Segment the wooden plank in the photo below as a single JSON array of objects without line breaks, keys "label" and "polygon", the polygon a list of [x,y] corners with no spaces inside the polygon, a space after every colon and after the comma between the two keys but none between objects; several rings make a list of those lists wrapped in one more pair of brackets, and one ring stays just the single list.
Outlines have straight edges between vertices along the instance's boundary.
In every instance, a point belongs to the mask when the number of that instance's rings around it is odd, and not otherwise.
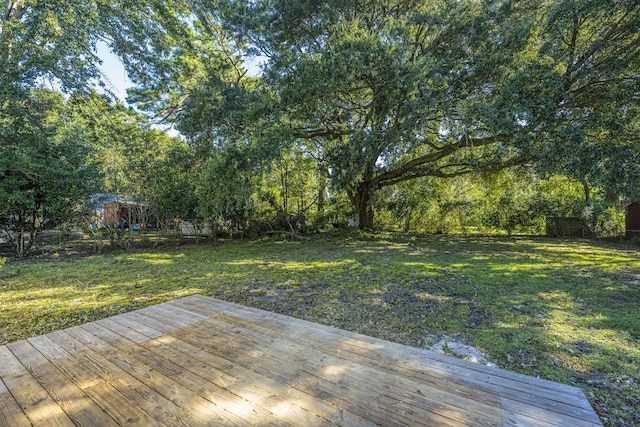
[{"label": "wooden plank", "polygon": [[152,321],[158,322],[165,325],[165,331],[170,331],[188,326],[193,323],[185,322],[181,321],[180,319],[176,319],[167,313],[159,310],[152,310],[152,307],[147,307],[146,309],[140,310],[138,314],[144,318]]},{"label": "wooden plank", "polygon": [[[247,397],[258,406],[267,404],[266,408],[276,411],[278,415],[295,425],[323,425],[326,421],[311,413],[277,396],[272,389],[268,391],[260,390],[256,391],[255,382],[262,383],[261,379],[256,379],[255,373],[251,372],[249,376],[251,383],[247,382],[242,378],[226,377],[222,382],[221,386],[228,387],[234,393],[243,397]],[[177,356],[172,361],[183,365],[180,371],[173,371],[173,377],[183,381],[191,372],[187,369],[193,369],[194,363],[187,363],[189,356],[183,353],[176,352]],[[332,406],[333,421],[347,420],[349,425],[370,425],[345,414]],[[162,356],[162,361],[157,361],[154,365],[154,369],[163,370],[172,362],[166,359],[168,351],[170,354],[170,348],[165,346],[162,352],[157,353]],[[208,376],[217,371],[214,364],[203,365],[202,363],[195,363],[196,369],[200,375]],[[193,374],[197,378],[198,388],[202,388],[203,377]],[[87,325],[94,333],[94,325]],[[221,390],[227,392],[223,389],[217,389],[218,398]],[[285,391],[291,396],[291,389]],[[110,344],[116,344],[110,338]],[[149,360],[145,359],[144,363],[148,364]],[[198,370],[198,365],[204,368]],[[217,380],[220,374],[215,374]],[[295,396],[298,401],[300,396]],[[228,365],[227,360],[223,364]],[[265,418],[260,422],[266,422]],[[137,349],[136,353],[142,351]],[[182,348],[182,342],[179,347]]]},{"label": "wooden plank", "polygon": [[272,318],[316,332],[325,332],[345,338],[351,343],[373,351],[384,349],[397,350],[412,356],[418,356],[420,360],[429,359],[448,362],[454,365],[489,375],[493,378],[498,378],[497,381],[510,380],[517,382],[523,382],[530,387],[534,385],[538,388],[554,390],[582,399],[584,395],[580,389],[570,386],[497,368],[450,357],[408,346],[383,340],[376,338],[315,323],[300,319],[220,300],[197,294],[175,301],[181,304],[188,303],[195,312],[198,302],[205,308],[200,312],[219,313],[229,312],[240,315],[244,313],[265,318]]},{"label": "wooden plank", "polygon": [[[418,357],[420,356],[404,358],[406,347],[401,345],[400,352],[376,350],[375,357],[371,357],[372,353],[368,349],[362,354],[369,355],[372,364],[379,360],[388,367],[397,366],[395,362],[408,365],[411,372],[425,372],[437,366],[441,373],[450,373],[449,378],[453,381],[466,381],[470,383],[479,391],[486,390],[497,393],[503,398],[508,399],[509,407],[523,413],[529,413],[534,417],[540,412],[531,408],[536,406],[555,412],[574,417],[571,422],[586,425],[593,423],[601,425],[600,421],[595,414],[579,389],[574,389],[584,397],[579,399],[554,390],[533,387],[524,381],[533,378],[520,375],[521,381],[514,381],[508,378],[479,375],[477,371],[463,368],[456,368],[447,358],[436,361]],[[320,341],[313,328],[307,328],[310,341],[317,345]],[[281,330],[287,327],[285,325],[261,321],[263,325]],[[382,353],[392,357],[393,360],[383,360],[379,357]]]},{"label": "wooden plank", "polygon": [[127,314],[123,314],[110,318],[115,322],[132,329],[142,334],[150,339],[156,338],[163,335],[163,333],[157,329],[151,327],[136,320],[132,317]]},{"label": "wooden plank", "polygon": [[49,360],[74,384],[101,407],[120,424],[131,425],[153,425],[158,422],[139,407],[134,400],[129,399],[114,387],[92,372],[85,369],[79,361],[58,345],[48,336],[38,336],[28,340],[34,347]]},{"label": "wooden plank", "polygon": [[[592,424],[601,425],[600,421],[584,396],[579,389],[558,384],[560,390],[547,388],[557,384],[542,380],[544,388],[534,387],[526,381],[541,383],[538,379],[518,374],[512,375],[506,371],[483,366],[484,370],[497,371],[499,375],[507,372],[509,378],[498,376],[488,375],[475,369],[468,370],[466,366],[458,367],[451,364],[451,358],[444,357],[438,361],[419,353],[415,349],[397,344],[399,351],[394,351],[392,343],[385,342],[383,347],[375,343],[375,346],[367,345],[370,337],[362,336],[300,320],[286,317],[273,313],[267,314],[261,310],[245,308],[238,306],[238,310],[226,311],[230,315],[254,320],[262,326],[292,333],[301,326],[309,333],[299,337],[314,347],[322,343],[319,334],[326,331],[340,337],[347,335],[347,340],[343,339],[338,342],[338,347],[334,342],[330,343],[334,351],[349,351],[354,357],[359,353],[370,358],[370,364],[382,367],[398,367],[403,365],[411,372],[423,373],[436,370],[447,375],[452,383],[462,380],[468,382],[476,390],[480,389],[491,390],[508,399],[508,407],[517,412],[529,410],[533,416],[539,412],[530,410],[533,401],[537,401],[540,406],[551,411],[570,414],[579,420],[586,421],[586,425]],[[202,304],[200,313],[212,313],[221,312],[226,308],[226,303],[221,304],[213,299],[192,297],[189,301],[177,301],[178,305],[188,303],[193,310],[198,310],[198,303]],[[568,396],[564,391],[569,387],[574,393]],[[413,353],[409,359],[405,358],[406,353]],[[583,396],[580,399],[575,394]],[[271,317],[276,321],[269,321]],[[384,361],[383,355],[388,357]]]},{"label": "wooden plank", "polygon": [[[517,400],[513,401],[509,395],[505,396],[504,389],[496,386],[486,387],[484,382],[476,381],[467,384],[461,389],[456,376],[442,376],[438,390],[452,392],[453,396],[464,396],[464,387],[466,387],[466,397],[475,400],[487,393],[497,393],[495,399],[507,399],[505,405],[495,404],[505,408],[505,417],[515,423],[530,423],[540,416],[540,411],[534,408],[531,404],[533,400],[528,393],[520,393],[516,397],[528,403],[523,404]],[[322,348],[335,355],[342,343],[333,339],[328,342],[324,343],[320,332],[312,330],[302,334],[282,322],[268,321],[261,316],[247,316],[251,319],[256,319],[255,326],[258,338],[263,334],[269,334],[263,329],[272,328],[274,333],[281,333],[283,337],[290,339],[295,336],[295,340],[302,341],[316,349]],[[577,425],[592,425],[591,421],[584,422],[581,417],[585,411],[570,406],[558,408],[562,403],[538,399],[547,411],[553,411],[549,416],[557,422],[567,422],[564,412],[569,411],[570,415],[577,419],[571,418],[571,422]],[[377,366],[383,369],[387,366],[395,366],[385,361],[384,356],[388,351],[377,351],[373,359],[359,361],[370,366]],[[428,371],[428,366],[424,365],[417,368],[415,366],[407,372],[415,378],[417,373],[423,374]],[[428,383],[438,383],[437,376],[431,375],[429,378],[420,377]],[[352,353],[346,356],[350,360],[356,359],[359,354]],[[230,319],[238,315],[238,311],[227,312]],[[246,327],[250,329],[252,325],[239,324],[240,329]],[[385,370],[397,375],[398,371],[395,367],[392,371]],[[219,316],[215,319],[227,318]],[[545,422],[539,419],[535,422]],[[452,387],[456,382],[457,386]]]},{"label": "wooden plank", "polygon": [[[256,338],[263,334],[277,334],[282,338],[292,339],[294,332],[296,341],[339,356],[343,359],[378,368],[395,375],[406,373],[415,377],[417,369],[403,369],[395,366],[391,353],[387,351],[378,351],[373,354],[369,352],[354,351],[352,347],[344,345],[344,340],[316,334],[312,331],[295,332],[296,328],[291,329],[279,323],[275,324],[271,322],[254,322],[246,324],[231,313],[224,320],[241,327],[248,327],[255,324]],[[444,390],[455,387],[456,394],[469,397],[477,396],[479,392],[491,394],[491,391],[500,390],[497,386],[492,387],[481,381],[470,382],[466,381],[458,381],[457,378],[442,372],[431,370],[429,366],[425,364],[417,367],[421,370],[421,377],[427,382],[438,386]],[[497,395],[489,401],[497,402],[500,396]]]},{"label": "wooden plank", "polygon": [[160,332],[163,334],[167,332],[186,326],[182,324],[178,324],[171,322],[170,323],[157,320],[151,316],[143,314],[139,311],[133,311],[119,316],[128,320],[135,321],[147,327]]},{"label": "wooden plank", "polygon": [[208,393],[201,393],[206,382],[203,378],[195,376],[185,368],[150,352],[144,348],[133,344],[125,338],[106,328],[97,323],[84,325],[84,329],[105,342],[100,352],[121,367],[132,373],[139,372],[145,373],[142,377],[147,385],[152,386],[158,394],[163,395],[181,407],[194,412],[202,412],[201,408],[208,408],[202,415],[206,418],[210,410],[219,411],[221,418],[231,418],[234,414],[237,418],[230,422],[255,424],[266,423],[274,425],[289,425],[276,418],[273,413],[263,410],[249,409],[250,404],[237,396],[220,387],[216,387]]},{"label": "wooden plank", "polygon": [[[96,425],[204,425],[209,423],[227,425],[265,424],[274,425],[329,425],[360,426],[383,425],[590,426],[602,425],[581,391],[577,388],[473,363],[277,314],[197,295],[0,347],[0,424],[17,425]],[[58,423],[53,413],[65,415],[66,419]]]},{"label": "wooden plank", "polygon": [[[297,328],[293,328],[277,319],[258,323],[254,322],[247,324],[239,324],[233,320],[239,315],[234,312],[228,312],[228,318],[216,316],[216,320],[225,320],[234,324],[241,328],[247,327],[260,335],[265,335],[295,339],[296,343],[305,343],[309,348],[346,359],[350,361],[384,370],[395,375],[407,375],[414,378],[418,372],[429,384],[436,384],[445,389],[455,387],[456,395],[471,398],[477,395],[479,391],[485,391],[491,388],[478,381],[476,385],[463,381],[456,383],[451,376],[429,370],[423,372],[419,372],[395,366],[397,360],[387,357],[389,352],[361,352],[356,346],[356,351],[344,343],[344,339],[333,335],[319,334],[311,330],[306,330],[301,333]],[[262,319],[251,316],[245,317],[240,315],[240,319],[258,320]],[[499,402],[499,395],[488,402],[491,403]],[[298,334],[293,337],[293,333]],[[421,369],[426,368],[421,365]]]},{"label": "wooden plank", "polygon": [[9,391],[1,378],[0,379],[0,425],[4,426],[27,427],[31,427],[32,425],[22,410]]},{"label": "wooden plank", "polygon": [[[295,361],[285,360],[276,362],[262,356],[258,358],[250,359],[235,357],[236,363],[241,365],[258,373],[289,385],[293,388],[327,402],[338,407],[343,410],[377,423],[384,424],[402,423],[407,425],[410,421],[402,415],[406,412],[402,402],[397,399],[386,399],[376,395],[369,399],[356,403],[357,397],[353,396],[354,390],[342,385],[316,381],[313,373],[295,366]],[[220,356],[231,358],[236,354],[227,348],[218,352]],[[281,368],[284,364],[288,368]]]},{"label": "wooden plank", "polygon": [[200,426],[210,422],[225,425],[243,425],[242,419],[235,417],[222,408],[203,399],[185,389],[171,379],[141,364],[137,364],[125,354],[115,349],[103,340],[81,327],[73,327],[65,331],[85,347],[93,360],[98,363],[111,374],[124,379],[138,391],[136,401],[139,405],[155,408],[154,417],[164,423],[171,425],[185,425]]},{"label": "wooden plank", "polygon": [[363,427],[371,427],[377,424],[360,417],[292,387],[287,377],[283,377],[281,381],[262,374],[202,349],[201,345],[194,345],[171,336],[166,335],[155,340],[145,342],[144,347],[170,358],[178,363],[183,360],[188,362],[190,370],[206,379],[239,395],[248,400],[255,400],[256,395],[260,396],[265,395],[270,396],[276,405],[286,410],[287,405],[292,403],[309,412],[329,421],[333,424],[337,425]]},{"label": "wooden plank", "polygon": [[206,319],[210,316],[200,314],[194,311],[182,308],[173,303],[176,301],[172,301],[174,302],[170,302],[149,307],[149,312],[159,312],[164,315],[169,315],[173,319],[178,320],[186,325],[190,325]]},{"label": "wooden plank", "polygon": [[154,419],[152,425],[163,425],[167,426],[198,425],[187,414],[183,414],[181,409],[170,401],[158,395],[149,387],[128,373],[119,368],[98,353],[92,350],[69,333],[80,327],[75,327],[62,331],[58,331],[47,335],[56,343],[64,349],[72,353],[84,369],[88,371],[93,375],[102,379],[115,388],[133,402],[135,406],[139,407]]},{"label": "wooden plank", "polygon": [[[354,364],[354,354],[340,354],[335,351],[333,356],[322,356],[322,364],[347,367],[355,371],[360,371],[363,377],[372,379],[372,387],[379,383],[387,387],[399,387],[393,389],[394,395],[402,396],[415,390],[420,390],[419,396],[413,396],[419,406],[425,406],[423,399],[428,397],[433,402],[445,405],[440,408],[443,413],[453,409],[461,413],[470,412],[489,419],[498,419],[499,415],[491,414],[493,408],[497,409],[501,408],[500,413],[514,424],[533,425],[531,424],[543,425],[548,422],[565,424],[569,421],[574,425],[592,425],[556,412],[546,414],[546,418],[540,418],[541,411],[534,405],[519,405],[506,398],[492,392],[488,393],[477,387],[472,384],[455,385],[456,378],[444,376],[438,378],[432,375],[425,376],[418,370],[403,372],[396,369],[385,369],[385,359],[383,354],[379,353],[381,369],[374,368],[373,364],[366,360]],[[314,352],[323,351],[328,355],[335,349],[339,347],[339,343],[312,341],[313,347],[307,347],[305,340],[306,334],[293,335],[289,332],[281,337],[286,341],[298,341],[278,344],[278,347],[286,348],[289,355],[295,352],[304,358],[306,348],[313,348]],[[251,331],[250,326],[236,322],[236,326],[244,329],[245,343],[251,343],[245,339],[249,335],[257,341],[264,335],[263,324],[254,326],[259,330]],[[231,318],[231,314],[216,317],[216,319]],[[207,324],[203,322],[202,327],[207,329]],[[222,327],[217,323],[218,331]],[[230,334],[234,328],[228,328]],[[261,346],[255,342],[252,346]],[[361,387],[367,387],[364,382]],[[403,377],[407,381],[400,381]],[[507,406],[502,402],[508,402]],[[508,406],[509,410],[503,410]]]},{"label": "wooden plank", "polygon": [[30,421],[32,423],[39,426],[74,426],[73,422],[33,377],[29,373],[26,369],[5,345],[0,348],[0,378]]},{"label": "wooden plank", "polygon": [[[194,343],[201,343],[206,335],[207,351],[212,351],[266,376],[275,371],[285,376],[285,380],[294,381],[297,388],[303,387],[305,392],[316,395],[348,411],[382,424],[397,423],[429,425],[454,425],[458,424],[475,425],[499,425],[494,421],[501,418],[500,412],[492,407],[475,408],[479,411],[483,409],[494,413],[479,415],[461,407],[457,408],[458,412],[453,412],[451,407],[432,399],[440,393],[437,389],[430,392],[423,386],[420,394],[407,393],[401,388],[397,387],[397,383],[405,380],[392,377],[366,367],[335,359],[325,353],[319,359],[314,352],[305,347],[289,342],[290,346],[279,346],[280,342],[269,336],[263,341],[244,335],[236,335],[236,341],[230,341],[224,337],[233,335],[233,329],[221,334],[211,334],[208,330],[198,331],[191,329],[176,331],[183,341]],[[331,379],[327,372],[327,366],[337,368],[341,373]],[[371,382],[363,378],[378,378],[383,375],[384,380]],[[473,402],[460,398],[461,405],[472,405]],[[413,417],[416,411],[420,411],[420,419]],[[203,328],[214,329],[203,323],[199,323]],[[412,383],[411,387],[420,387],[422,384]],[[280,350],[286,348],[286,354]]]},{"label": "wooden plank", "polygon": [[171,303],[165,303],[147,307],[139,311],[140,314],[151,317],[157,320],[164,322],[177,328],[187,326],[198,322],[207,318],[207,317],[196,313],[185,310],[175,306]]},{"label": "wooden plank", "polygon": [[20,361],[31,375],[56,402],[76,426],[114,426],[119,425],[110,417],[92,400],[63,374],[27,341],[18,341],[7,346]]},{"label": "wooden plank", "polygon": [[124,325],[118,322],[113,318],[107,318],[94,322],[98,324],[114,330],[119,334],[126,337],[136,344],[138,344],[150,339],[149,337],[132,328],[127,325]]},{"label": "wooden plank", "polygon": [[[274,348],[287,348],[287,359],[292,363],[304,363],[307,371],[312,373],[321,372],[315,376],[330,381],[332,377],[348,379],[350,384],[366,391],[380,389],[388,398],[396,398],[421,411],[425,410],[457,420],[463,418],[474,424],[488,423],[488,420],[500,420],[503,412],[499,410],[500,400],[490,395],[486,396],[480,393],[466,395],[453,393],[446,387],[440,387],[436,384],[424,381],[416,381],[414,374],[404,375],[398,372],[389,373],[366,364],[356,363],[350,357],[346,358],[336,354],[330,344],[325,349],[316,345],[312,347],[305,344],[301,335],[289,335],[282,337],[271,335],[268,341],[278,340]],[[244,334],[243,344],[253,347],[266,347],[261,338],[265,335],[260,331],[250,331],[246,325],[236,325],[248,331],[249,336]],[[280,355],[270,347],[265,350],[276,358]],[[451,414],[452,409],[458,411],[456,415]]]}]

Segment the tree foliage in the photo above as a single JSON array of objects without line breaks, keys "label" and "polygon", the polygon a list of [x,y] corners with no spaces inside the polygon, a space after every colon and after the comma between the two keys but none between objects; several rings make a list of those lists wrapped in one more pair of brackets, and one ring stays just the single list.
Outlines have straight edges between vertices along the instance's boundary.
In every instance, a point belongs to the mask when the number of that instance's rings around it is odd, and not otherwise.
[{"label": "tree foliage", "polygon": [[[79,95],[68,102],[60,95],[44,88],[48,87],[69,94],[88,94],[94,85],[102,85],[96,48],[98,42],[103,41],[120,54],[131,51],[132,33],[146,36],[159,33],[158,26],[144,20],[151,9],[158,13],[170,10],[177,2],[144,1],[140,2],[114,2],[102,0],[76,1],[47,0],[4,0],[0,13],[0,175],[1,223],[8,236],[15,241],[18,253],[22,255],[29,250],[39,232],[71,219],[75,210],[87,197],[91,190],[99,188],[95,165],[91,161],[89,152],[107,141],[95,139],[111,135],[108,131],[98,134],[95,126],[84,126],[76,121],[80,117],[75,104]],[[141,64],[145,61],[129,61],[129,65]],[[119,31],[126,27],[130,32]]]},{"label": "tree foliage", "polygon": [[[295,230],[312,220],[334,218],[340,224],[354,210],[361,228],[373,228],[375,210],[403,220],[406,230],[418,225],[436,232],[467,225],[480,196],[493,200],[484,210],[501,207],[491,224],[510,229],[530,221],[524,211],[550,211],[551,199],[537,199],[530,187],[482,195],[478,172],[492,177],[499,188],[509,187],[495,171],[522,164],[540,183],[560,173],[586,190],[584,213],[592,212],[594,228],[605,207],[600,201],[640,199],[639,85],[640,81],[640,4],[633,0],[536,0],[525,2],[506,0],[457,1],[215,0],[67,1],[6,0],[0,26],[0,146],[3,151],[3,201],[27,200],[26,194],[39,192],[51,212],[97,185],[101,190],[149,200],[164,224],[176,217],[238,228],[246,227],[253,215]],[[183,139],[171,138],[150,127],[144,115],[90,91],[101,83],[95,46],[101,41],[120,57],[136,86],[128,100],[179,129]],[[66,99],[40,89],[47,85],[70,96]],[[82,186],[72,184],[80,172],[91,178]],[[349,199],[351,210],[337,202]],[[64,193],[59,184],[78,193]]]},{"label": "tree foliage", "polygon": [[70,102],[73,106],[67,131],[79,140],[83,140],[92,148],[88,162],[101,174],[96,186],[103,192],[145,201],[160,225],[167,227],[177,217],[187,220],[193,220],[196,216],[197,202],[195,192],[198,176],[198,168],[193,149],[184,141],[152,127],[143,115],[119,102],[114,103],[107,97],[93,92],[86,96],[72,96]]},{"label": "tree foliage", "polygon": [[[288,0],[224,1],[193,3],[188,48],[175,50],[171,88],[141,81],[140,94],[151,88],[161,93],[162,105],[149,105],[160,111],[171,110],[181,129],[214,145],[240,138],[263,147],[264,155],[275,155],[291,147],[312,143],[321,147],[321,163],[329,174],[334,191],[346,191],[357,211],[361,227],[374,227],[373,202],[375,191],[426,175],[441,178],[535,162],[548,171],[559,171],[599,184],[626,182],[618,191],[632,191],[638,171],[629,155],[637,153],[638,74],[640,6],[633,0],[502,1],[461,2],[449,0],[421,2],[385,1],[294,1]],[[261,78],[248,78],[240,60],[253,56],[265,59]]]},{"label": "tree foliage", "polygon": [[255,166],[260,163],[254,161],[249,147],[232,146],[225,150],[218,151],[212,155],[204,165],[196,190],[199,202],[198,210],[201,217],[211,224],[227,230],[238,231],[243,230],[254,213],[258,181]]},{"label": "tree foliage", "polygon": [[68,107],[61,95],[47,90],[33,90],[21,102],[7,103],[0,111],[0,128],[2,132],[0,139],[0,227],[15,245],[18,255],[22,256],[31,249],[38,234],[75,218],[81,210],[82,204],[95,187],[96,171],[87,164],[88,148],[84,141],[73,138],[66,132]]}]

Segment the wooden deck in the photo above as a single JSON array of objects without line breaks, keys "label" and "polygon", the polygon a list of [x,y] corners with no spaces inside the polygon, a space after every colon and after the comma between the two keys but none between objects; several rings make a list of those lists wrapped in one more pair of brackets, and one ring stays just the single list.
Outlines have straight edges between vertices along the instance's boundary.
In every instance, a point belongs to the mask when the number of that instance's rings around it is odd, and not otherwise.
[{"label": "wooden deck", "polygon": [[0,426],[25,426],[200,425],[293,425],[298,426],[331,425],[364,426],[374,425],[565,426],[602,426],[580,389],[476,364],[268,312],[197,295],[0,347]]}]

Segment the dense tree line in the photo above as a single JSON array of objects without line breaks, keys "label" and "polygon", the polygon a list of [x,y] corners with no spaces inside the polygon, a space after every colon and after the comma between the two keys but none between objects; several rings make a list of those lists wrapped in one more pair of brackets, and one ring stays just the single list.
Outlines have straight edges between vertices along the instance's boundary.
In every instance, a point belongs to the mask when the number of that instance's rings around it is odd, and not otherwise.
[{"label": "dense tree line", "polygon": [[[583,216],[591,232],[602,228],[609,209],[640,198],[639,120],[640,68],[640,4],[632,0],[568,0],[398,1],[188,0],[119,2],[96,0],[84,2],[6,0],[0,30],[0,223],[22,253],[30,248],[38,232],[71,219],[92,192],[110,192],[147,200],[161,224],[177,217],[221,229],[266,232],[281,230],[296,234],[305,228],[346,225],[352,217],[361,229],[379,227],[437,232],[475,229],[516,231],[518,227],[539,227],[544,216]],[[92,91],[101,84],[95,45],[104,41],[122,60],[135,86],[129,93],[130,109]],[[169,137],[150,125],[153,120],[174,125],[181,137]],[[561,183],[572,191],[556,191]]]},{"label": "dense tree line", "polygon": [[[157,36],[163,31],[148,18],[150,12],[165,15],[164,22],[170,22],[174,12],[166,2],[114,2],[99,0],[81,2],[25,0],[4,0],[0,12],[0,228],[15,245],[18,254],[23,255],[32,247],[39,233],[75,219],[82,213],[82,205],[92,192],[113,186],[119,174],[109,170],[110,164],[120,170],[127,164],[115,161],[119,149],[129,151],[132,141],[146,137],[144,128],[128,122],[144,120],[123,110],[121,106],[99,105],[93,117],[89,117],[91,103],[100,102],[91,92],[95,86],[105,87],[99,71],[96,47],[99,41],[107,42],[114,51],[123,52],[137,41],[121,29],[145,26],[147,35]],[[137,61],[128,61],[131,70],[145,61],[141,56]]]}]

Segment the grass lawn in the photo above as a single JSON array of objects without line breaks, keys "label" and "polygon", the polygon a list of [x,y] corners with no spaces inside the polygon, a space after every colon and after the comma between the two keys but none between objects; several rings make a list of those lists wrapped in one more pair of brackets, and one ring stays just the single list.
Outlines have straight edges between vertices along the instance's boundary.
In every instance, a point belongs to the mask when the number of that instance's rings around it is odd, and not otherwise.
[{"label": "grass lawn", "polygon": [[445,336],[483,349],[494,364],[507,369],[581,387],[606,425],[640,425],[640,287],[640,252],[632,248],[601,243],[524,238],[447,237],[376,234],[344,236],[324,235],[305,242],[267,241],[206,244],[123,253],[9,262],[0,271],[0,343],[6,343],[196,293],[200,293],[414,346],[430,345]]}]

